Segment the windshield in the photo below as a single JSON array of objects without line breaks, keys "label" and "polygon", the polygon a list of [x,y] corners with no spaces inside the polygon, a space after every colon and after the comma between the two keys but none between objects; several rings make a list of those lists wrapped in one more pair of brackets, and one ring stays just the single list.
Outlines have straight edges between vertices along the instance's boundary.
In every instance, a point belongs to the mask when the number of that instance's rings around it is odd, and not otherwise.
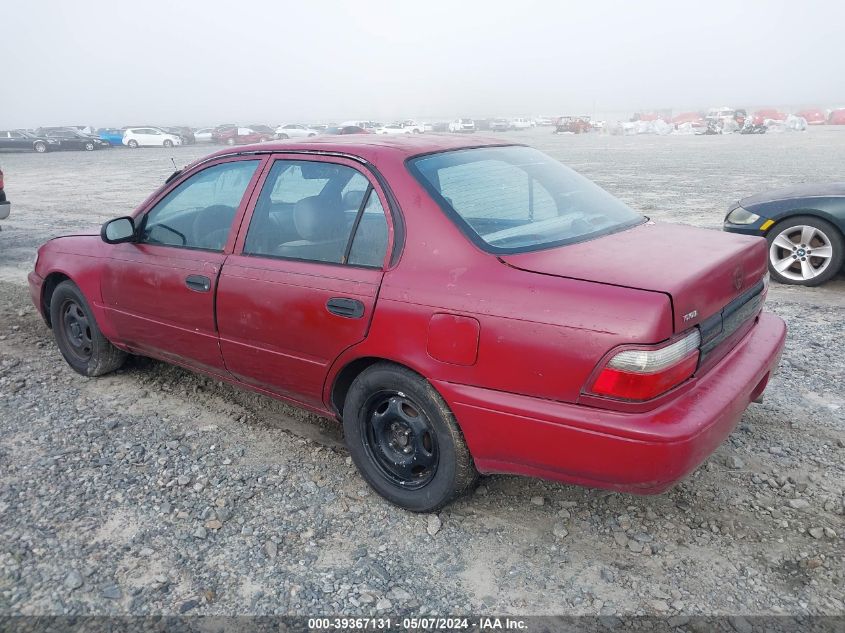
[{"label": "windshield", "polygon": [[554,159],[532,148],[524,147],[490,147],[446,152],[425,156],[409,161],[410,169],[445,211],[455,220],[470,239],[487,251],[501,253],[520,252],[550,247],[587,239],[633,226],[642,222],[644,218],[615,197]]}]

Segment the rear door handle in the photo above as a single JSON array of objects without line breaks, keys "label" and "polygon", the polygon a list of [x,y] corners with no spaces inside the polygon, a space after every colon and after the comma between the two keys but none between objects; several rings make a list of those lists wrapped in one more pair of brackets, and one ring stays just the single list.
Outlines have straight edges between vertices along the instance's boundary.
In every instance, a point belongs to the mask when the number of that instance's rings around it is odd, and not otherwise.
[{"label": "rear door handle", "polygon": [[360,301],[353,299],[341,297],[337,297],[327,300],[326,307],[330,313],[347,318],[360,318],[364,315],[365,309],[364,304]]},{"label": "rear door handle", "polygon": [[186,286],[193,291],[202,292],[209,292],[212,283],[208,277],[200,275],[190,275],[185,280]]}]

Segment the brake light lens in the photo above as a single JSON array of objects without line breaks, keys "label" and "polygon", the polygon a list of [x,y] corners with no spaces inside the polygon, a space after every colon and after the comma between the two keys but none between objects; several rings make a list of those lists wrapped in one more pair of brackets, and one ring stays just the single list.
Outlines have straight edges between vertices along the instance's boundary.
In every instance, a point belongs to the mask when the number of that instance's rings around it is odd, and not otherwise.
[{"label": "brake light lens", "polygon": [[642,401],[651,399],[671,389],[692,376],[697,367],[699,356],[700,335],[697,328],[688,335],[666,346],[659,348],[626,350],[618,353],[609,360],[598,374],[589,390],[592,394],[633,401]]}]

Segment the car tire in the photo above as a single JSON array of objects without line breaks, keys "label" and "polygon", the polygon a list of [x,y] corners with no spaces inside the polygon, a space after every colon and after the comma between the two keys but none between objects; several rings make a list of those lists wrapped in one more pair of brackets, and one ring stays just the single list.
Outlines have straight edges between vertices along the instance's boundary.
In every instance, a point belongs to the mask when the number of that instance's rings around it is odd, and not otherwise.
[{"label": "car tire", "polygon": [[95,148],[95,146],[93,142],[86,142],[84,148],[87,151],[93,151]]},{"label": "car tire", "polygon": [[289,139],[289,135],[284,133],[282,133],[277,136],[278,140],[285,140]]},{"label": "car tire", "polygon": [[229,146],[234,146],[235,144],[235,139],[232,137],[231,137],[226,140],[226,144]]},{"label": "car tire", "polygon": [[[814,216],[792,216],[778,223],[770,229],[767,234],[769,271],[773,279],[784,284],[808,286],[817,286],[831,279],[841,270],[845,261],[845,241],[841,232],[830,223]],[[825,252],[825,256],[813,256],[814,249],[819,253]]]},{"label": "car tire", "polygon": [[133,139],[127,142],[127,146],[132,149],[136,149],[139,145],[137,141]]},{"label": "car tire", "polygon": [[33,146],[34,151],[38,153],[44,153],[46,152],[48,148],[46,143],[42,141],[36,141]]},{"label": "car tire", "polygon": [[350,387],[343,407],[343,425],[346,442],[352,458],[364,479],[379,494],[391,503],[413,512],[432,512],[444,506],[473,487],[478,477],[471,455],[453,414],[444,400],[428,381],[409,369],[390,363],[376,363],[359,374]]},{"label": "car tire", "polygon": [[60,283],[54,291],[50,301],[50,317],[55,340],[63,357],[73,370],[82,375],[90,377],[99,376],[113,371],[121,367],[125,361],[127,353],[117,348],[103,335],[94,318],[92,310],[79,288],[71,281],[67,280]]},{"label": "car tire", "polygon": [[172,141],[168,139],[165,139],[163,142],[163,147],[168,149],[173,147],[173,145],[174,145]]}]

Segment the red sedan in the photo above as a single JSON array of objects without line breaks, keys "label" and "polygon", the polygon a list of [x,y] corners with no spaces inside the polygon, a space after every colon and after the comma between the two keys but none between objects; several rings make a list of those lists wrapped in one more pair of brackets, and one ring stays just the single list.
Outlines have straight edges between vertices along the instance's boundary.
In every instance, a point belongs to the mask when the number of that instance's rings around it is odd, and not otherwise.
[{"label": "red sedan", "polygon": [[341,421],[352,458],[369,484],[388,500],[412,511],[433,511],[472,487],[479,473],[514,473],[637,493],[659,493],[697,467],[731,432],[748,404],[760,398],[781,353],[786,331],[782,320],[761,310],[767,292],[766,245],[763,239],[650,221],[557,161],[529,147],[492,140],[416,135],[405,137],[327,137],[220,151],[176,173],[130,216],[110,220],[98,232],[55,239],[42,246],[29,279],[33,301],[53,331],[61,353],[75,371],[90,377],[120,368],[127,353],[150,356],[208,374]]},{"label": "red sedan", "polygon": [[264,133],[258,132],[250,128],[236,127],[215,130],[212,134],[212,140],[217,143],[229,145],[242,145],[266,142],[273,138],[273,134]]}]

